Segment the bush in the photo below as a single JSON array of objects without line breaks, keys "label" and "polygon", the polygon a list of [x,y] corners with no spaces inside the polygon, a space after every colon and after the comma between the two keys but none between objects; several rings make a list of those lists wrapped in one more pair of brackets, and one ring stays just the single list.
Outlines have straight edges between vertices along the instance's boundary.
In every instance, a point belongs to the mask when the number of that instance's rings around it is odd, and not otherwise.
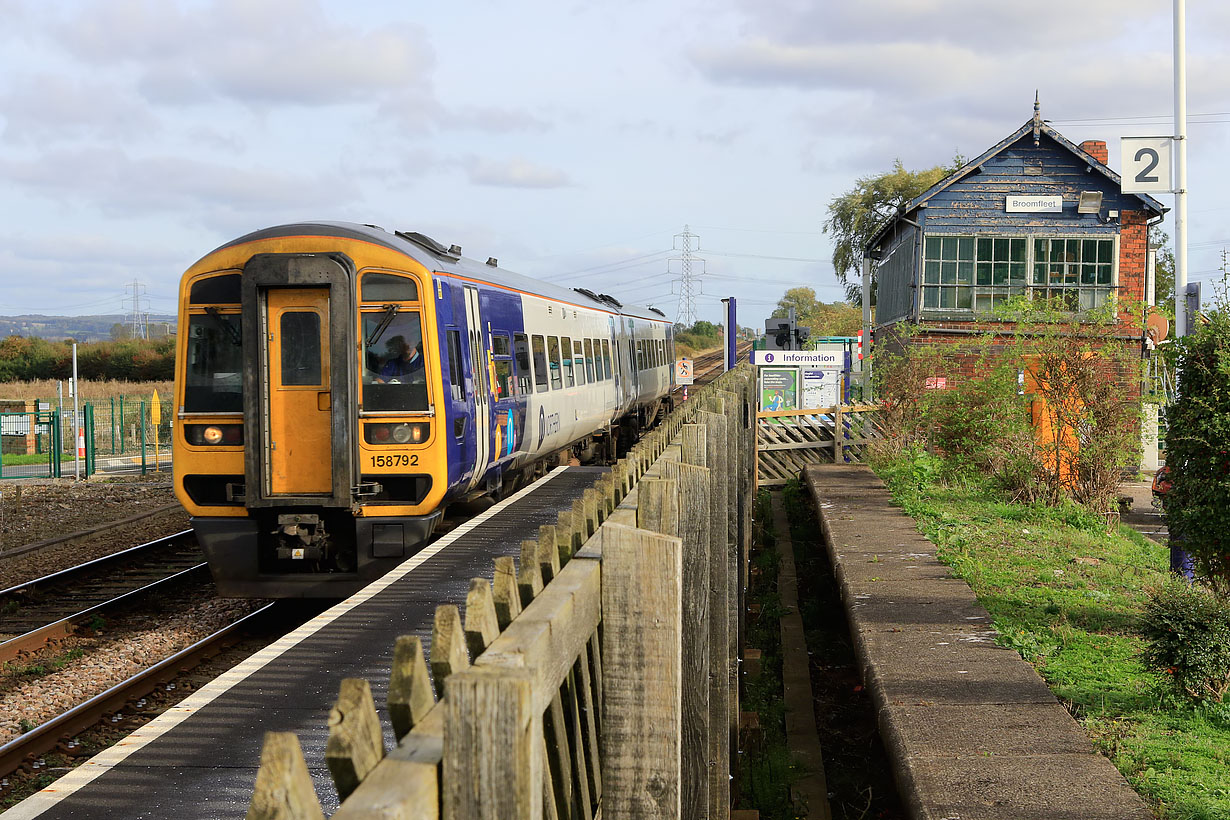
[{"label": "bush", "polygon": [[1230,600],[1199,585],[1190,585],[1180,580],[1171,580],[1153,591],[1146,607],[1141,631],[1148,644],[1143,654],[1145,663],[1172,681],[1177,690],[1191,698],[1200,701],[1222,702],[1230,691]]},{"label": "bush", "polygon": [[1222,594],[1230,596],[1230,319],[1224,301],[1219,309],[1207,314],[1207,321],[1195,334],[1176,340],[1174,347],[1180,387],[1178,399],[1167,409],[1166,458],[1172,485],[1165,502],[1165,515],[1170,532],[1182,535],[1184,548],[1193,556],[1196,572]]}]

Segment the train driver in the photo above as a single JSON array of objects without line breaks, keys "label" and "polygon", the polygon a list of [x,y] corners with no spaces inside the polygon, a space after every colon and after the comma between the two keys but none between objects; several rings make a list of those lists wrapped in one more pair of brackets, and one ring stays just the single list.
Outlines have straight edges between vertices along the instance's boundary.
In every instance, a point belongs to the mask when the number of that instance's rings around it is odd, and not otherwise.
[{"label": "train driver", "polygon": [[388,357],[375,381],[379,383],[400,383],[408,377],[418,374],[421,380],[424,369],[424,361],[421,339],[412,351],[404,336],[398,335],[391,338],[387,343]]}]

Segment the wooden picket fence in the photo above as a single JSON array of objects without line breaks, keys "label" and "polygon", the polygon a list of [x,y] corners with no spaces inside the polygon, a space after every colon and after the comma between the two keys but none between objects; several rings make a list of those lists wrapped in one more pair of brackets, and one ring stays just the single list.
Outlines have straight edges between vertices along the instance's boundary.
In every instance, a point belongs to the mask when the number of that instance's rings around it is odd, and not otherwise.
[{"label": "wooden picket fence", "polygon": [[884,436],[880,419],[881,409],[878,405],[862,404],[800,410],[758,412],[756,425],[757,483],[760,487],[780,487],[798,476],[808,464],[857,462],[863,461],[866,445]]},{"label": "wooden picket fence", "polygon": [[[345,679],[329,721],[326,761],[342,802],[333,818],[499,818],[729,818],[731,768],[738,741],[738,664],[754,484],[752,376],[745,365],[701,389],[630,452],[551,525],[521,544],[520,559],[496,558],[493,578],[472,580],[463,616],[452,604],[437,607],[429,654],[416,636],[402,636],[394,647],[387,705],[397,745],[387,753],[368,681]],[[248,818],[324,818],[297,740],[293,733],[267,733]]]}]

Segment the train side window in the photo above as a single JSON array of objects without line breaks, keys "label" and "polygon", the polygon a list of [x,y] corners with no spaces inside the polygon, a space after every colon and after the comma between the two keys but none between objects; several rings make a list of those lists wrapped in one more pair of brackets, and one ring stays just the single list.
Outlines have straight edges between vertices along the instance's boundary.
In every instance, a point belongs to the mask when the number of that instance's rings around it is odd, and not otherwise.
[{"label": "train side window", "polygon": [[544,336],[535,334],[532,338],[535,386],[537,392],[544,392],[549,389],[548,364]]},{"label": "train side window", "polygon": [[491,334],[492,353],[496,356],[505,356],[510,355],[509,338],[508,334],[500,332],[495,332]]},{"label": "train side window", "polygon": [[666,362],[664,342],[663,340],[656,340],[656,346],[658,353],[658,366],[660,367],[664,366]]},{"label": "train side window", "polygon": [[560,345],[558,337],[553,336],[547,337],[548,355],[548,364],[550,375],[551,389],[556,390],[561,389],[562,385],[562,367],[560,353]]},{"label": "train side window", "polygon": [[604,370],[604,380],[608,380],[612,378],[613,374],[613,370],[612,366],[609,340],[603,339],[601,342],[603,366]]},{"label": "train side window", "polygon": [[576,383],[574,369],[572,354],[572,341],[570,337],[561,337],[562,359],[562,369],[564,384],[565,387],[574,387]]},{"label": "train side window", "polygon": [[586,376],[583,346],[582,340],[578,339],[573,342],[576,377],[578,385],[582,385],[586,383]]},{"label": "train side window", "polygon": [[447,329],[447,340],[449,360],[449,373],[451,384],[452,398],[456,401],[465,401],[466,399],[460,331],[455,329]]},{"label": "train side window", "polygon": [[369,272],[363,275],[361,282],[361,294],[360,301],[365,303],[388,302],[414,302],[419,300],[417,284],[412,278],[385,273]]},{"label": "train side window", "polygon": [[518,333],[514,335],[514,346],[517,375],[518,393],[529,394],[533,392],[533,379],[531,365],[529,342],[526,334]]},{"label": "train side window", "polygon": [[644,340],[636,340],[636,366],[638,371],[643,371],[646,369],[645,362],[645,351]]},{"label": "train side window", "polygon": [[583,354],[585,362],[585,368],[588,382],[592,383],[596,381],[595,373],[595,369],[593,340],[588,338],[583,341]]},{"label": "train side window", "polygon": [[319,314],[309,311],[288,311],[281,314],[280,323],[281,384],[287,386],[309,386],[322,385],[321,339],[321,324]]},{"label": "train side window", "polygon": [[494,393],[497,400],[511,398],[514,394],[513,366],[511,359],[496,359],[494,363],[495,376]]}]

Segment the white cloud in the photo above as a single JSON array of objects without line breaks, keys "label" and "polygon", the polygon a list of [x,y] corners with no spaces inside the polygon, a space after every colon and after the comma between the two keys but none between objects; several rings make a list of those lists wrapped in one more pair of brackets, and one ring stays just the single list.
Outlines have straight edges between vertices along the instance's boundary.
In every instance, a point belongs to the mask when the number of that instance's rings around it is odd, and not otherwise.
[{"label": "white cloud", "polygon": [[4,138],[11,142],[46,144],[84,136],[103,136],[125,140],[158,129],[158,122],[141,100],[112,84],[92,79],[45,73],[28,76],[9,77],[8,89],[0,93],[0,107],[6,119]]},{"label": "white cloud", "polygon": [[562,170],[536,164],[524,159],[495,160],[471,158],[465,162],[471,183],[480,185],[502,187],[541,189],[566,187],[572,184],[567,174]]}]

